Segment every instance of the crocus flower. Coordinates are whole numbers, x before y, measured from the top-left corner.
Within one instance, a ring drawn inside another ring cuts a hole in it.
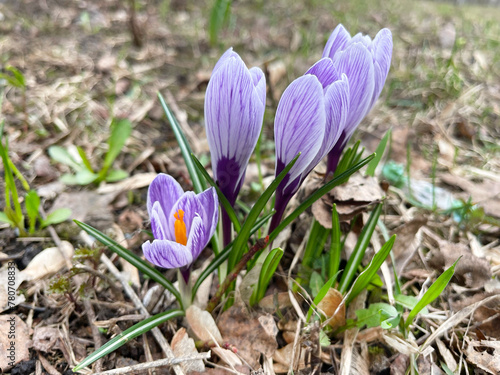
[[[349,107],[349,85],[346,75],[340,75],[329,58],[323,58],[310,68],[305,75],[292,82],[284,92],[278,105],[275,120],[276,165],[277,176],[293,158],[300,152],[300,156],[276,190],[275,207],[276,212],[272,219],[270,227],[271,231],[277,226],[281,219],[287,204],[299,188],[303,180],[327,153],[333,148],[340,136],[345,124]]]
[[[156,265],[165,268],[181,268],[181,272],[186,282],[189,275],[189,270],[192,263],[206,246],[216,229],[218,218],[218,200],[215,188],[210,188],[199,194],[190,191],[184,192],[178,181],[166,174],[159,174],[149,186],[147,198],[147,207],[151,222],[151,227],[154,238],[153,242],[147,241],[141,246],[147,260]]]
[[[338,163],[341,153],[357,127],[362,120],[373,107],[382,90],[390,67],[393,45],[391,31],[385,28],[379,31],[373,41],[369,36],[359,33],[352,37],[340,23],[332,33],[323,51],[323,57],[331,58],[338,72],[346,75],[348,79],[350,88],[350,108],[344,129],[338,142],[329,154],[327,165],[327,173],[334,173]]]
[[[266,85],[264,73],[258,68],[247,69],[239,55],[230,48],[222,56],[215,66],[207,88],[205,100],[205,119],[207,136],[210,149],[214,178],[223,193],[233,206],[243,182],[246,169],[250,156],[254,149],[260,135],[265,107],[266,95]],[[225,245],[230,242],[231,224],[227,215],[223,211],[223,228]]]

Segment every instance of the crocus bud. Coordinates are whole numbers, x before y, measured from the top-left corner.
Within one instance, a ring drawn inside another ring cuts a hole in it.
[[[266,95],[266,85],[264,73],[258,68],[247,69],[239,55],[230,48],[221,57],[214,69],[206,91],[205,104],[205,119],[207,136],[210,149],[214,178],[223,193],[233,206],[243,183],[246,168],[250,157],[256,145],[261,131],[265,107]],[[230,240],[230,222],[227,216],[223,211],[224,241],[226,245]]]
[[[360,33],[352,37],[340,23],[332,33],[323,52],[323,57],[331,59],[337,71],[346,75],[349,81],[350,93],[350,108],[344,129],[338,141],[329,154],[327,165],[327,173],[334,173],[343,150],[357,127],[362,120],[373,107],[382,90],[390,67],[393,45],[391,31],[385,28],[379,31],[374,40],[367,36]]]
[[[151,222],[151,227],[154,238],[153,242],[147,241],[141,246],[147,260],[156,265],[165,268],[180,268],[186,282],[191,264],[199,255],[209,242],[216,229],[218,220],[218,200],[215,188],[210,188],[199,194],[189,191],[185,193],[177,181],[167,174],[159,174],[153,181],[148,190],[147,207]]]

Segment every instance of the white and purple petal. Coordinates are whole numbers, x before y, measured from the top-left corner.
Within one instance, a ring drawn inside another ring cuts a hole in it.
[[[184,192],[179,183],[169,175],[161,173],[157,175],[150,185],[148,190],[147,199],[147,207],[150,218],[152,214],[152,209],[155,202],[159,202],[165,215],[169,214],[174,203],[181,197]]]
[[[174,224],[176,220],[174,216],[178,211],[179,209],[183,210],[184,214],[183,220],[185,224],[186,228],[186,234],[188,238],[190,232],[192,223],[195,217],[198,216],[205,217],[206,215],[205,210],[200,201],[195,193],[191,191],[188,191],[184,193],[174,205],[167,220],[169,221],[169,228],[171,231],[172,235],[174,235]]]
[[[217,226],[218,220],[218,199],[216,189],[212,187],[197,195],[197,198],[204,209],[205,215],[202,217],[203,221],[203,225],[207,233],[209,233],[211,237],[215,231]]]
[[[214,232],[210,233],[204,225],[202,218],[198,215],[196,215],[193,220],[191,224],[191,229],[189,233],[186,246],[192,254],[193,259],[196,259],[203,250],[207,245],[213,233]]]
[[[275,120],[276,166],[276,174],[281,173],[280,169],[289,163],[300,152],[300,157],[288,173],[288,184],[301,175],[317,154],[321,145],[325,131],[326,114],[323,93],[323,88],[317,77],[313,75],[305,75],[292,82],[287,88],[283,94],[278,105]]]
[[[315,75],[318,79],[322,85],[325,90],[330,84],[340,79],[340,75],[335,68],[331,59],[327,57],[321,59],[317,62],[310,68],[308,70],[305,74]]]
[[[168,226],[168,221],[164,213],[160,203],[156,201],[153,206],[152,211],[150,216],[151,222],[151,227],[154,238],[160,240],[176,240],[172,236],[168,229],[169,225]]]
[[[192,253],[189,248],[174,241],[164,240],[153,240],[152,242],[148,241],[143,244],[142,247],[145,258],[150,262],[160,267],[171,269],[172,268],[178,268],[190,265],[194,259]]]
[[[361,43],[354,43],[342,51],[335,54],[334,61],[335,66],[339,72],[346,74],[349,82],[350,93],[349,104],[350,108],[345,127],[346,134],[350,137],[358,125],[368,112],[371,104],[375,85],[374,82],[374,74],[373,57],[365,46]]]
[[[391,31],[385,28],[378,32],[373,42],[373,47],[375,75],[375,87],[371,103],[371,107],[373,107],[381,92],[386,80],[390,67],[392,56],[393,44]]]
[[[333,58],[337,51],[340,51],[346,48],[350,41],[351,37],[349,33],[342,24],[339,24],[334,30],[330,36],[325,46],[322,57],[328,57]]]

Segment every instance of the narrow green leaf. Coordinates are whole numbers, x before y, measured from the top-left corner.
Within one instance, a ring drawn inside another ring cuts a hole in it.
[[[228,269],[231,270],[240,259],[250,236],[251,229],[254,225],[265,206],[281,182],[300,156],[300,152],[283,170],[275,179],[257,200],[247,217],[240,231],[234,241],[233,251],[231,252],[228,263]]]
[[[29,222],[29,233],[33,233],[35,229],[36,221],[39,215],[40,198],[35,190],[30,190],[25,197],[25,202],[26,212],[28,216]]]
[[[121,169],[114,169],[110,171],[109,171],[105,178],[105,181],[108,182],[114,182],[122,180],[128,177],[129,175],[127,172]]]
[[[193,161],[194,165],[199,173],[204,177],[209,184],[215,188],[221,204],[224,208],[234,226],[234,231],[239,232],[241,228],[241,225],[232,206],[213,179],[210,176],[206,170],[196,157],[191,153],[191,157]]]
[[[9,66],[5,69],[12,73],[16,80],[19,88],[25,88],[25,80],[24,76],[21,71],[20,71],[16,68],[12,66]]]
[[[341,257],[341,235],[339,218],[335,202],[332,208],[332,221],[331,242],[329,254],[329,265],[328,274],[329,278],[330,278],[337,274],[339,268]]]
[[[372,176],[374,176],[376,168],[381,160],[387,145],[389,139],[391,135],[391,129],[389,129],[381,140],[375,152],[376,155],[374,159],[368,164],[367,169],[365,173],[365,175]]]
[[[297,217],[311,206],[315,202],[332,189],[337,186],[344,182],[346,179],[365,165],[375,156],[372,154],[354,166],[350,168],[346,171],[337,176],[313,193],[279,224],[277,228],[269,235],[269,242],[272,242],[284,228],[293,222]]]
[[[276,270],[282,257],[284,252],[281,248],[275,248],[268,254],[262,266],[257,285],[254,288],[254,290],[250,299],[250,305],[252,306],[259,302],[264,296],[270,281]]]
[[[80,146],[76,146],[76,148],[81,159],[83,164],[87,169],[89,171],[92,173],[94,173],[94,171],[89,160],[88,159],[84,151]]]
[[[335,281],[336,277],[336,275],[332,277],[325,283],[316,296],[313,301],[313,303],[310,307],[308,311],[307,318],[306,318],[308,323],[313,313],[313,308],[318,305],[318,304],[326,295],[329,290],[332,286]]]
[[[395,294],[394,297],[396,303],[410,310],[414,308],[417,304],[419,300],[417,297],[411,295]],[[425,315],[429,313],[427,308],[425,308],[420,311],[420,315]]]
[[[353,284],[348,294],[346,301],[346,305],[347,305],[368,286],[375,275],[389,254],[393,246],[396,236],[397,235],[393,235],[382,247],[373,257],[369,264],[361,273],[356,279]]]
[[[198,194],[205,190],[206,186],[203,181],[201,177],[198,173],[191,158],[192,151],[183,133],[181,128],[174,115],[166,103],[164,99],[160,93],[158,93],[158,97],[173,131],[176,138],[182,154],[184,160],[193,184],[194,191]]]
[[[76,372],[90,365],[100,358],[116,350],[123,345],[134,338],[147,332],[161,324],[171,319],[184,316],[184,312],[181,310],[170,310],[155,315],[146,319],[145,320],[134,325],[118,335],[87,357],[75,367],[73,368],[73,372]]]
[[[361,233],[351,256],[342,275],[339,285],[339,291],[343,294],[346,292],[355,276],[363,258],[366,250],[370,242],[371,237],[377,224],[377,221],[382,211],[383,204],[378,204],[371,214]]]
[[[209,37],[211,45],[213,46],[217,43],[219,31],[221,30],[225,21],[228,17],[232,0],[215,0],[212,8],[210,13],[209,26]]]
[[[405,325],[405,329],[409,326],[420,311],[425,307],[434,301],[443,291],[450,281],[454,274],[456,265],[461,257],[455,261],[453,265],[443,272],[437,279],[429,288],[416,305],[410,312],[406,320]]]
[[[132,126],[131,122],[127,119],[114,119],[111,125],[111,134],[107,142],[109,146],[108,152],[106,153],[103,165],[103,169],[108,170],[111,166],[114,161],[121,151],[130,135],[132,130]]]
[[[157,282],[174,295],[182,309],[182,300],[179,291],[174,287],[170,281],[166,279],[164,275],[149,264],[127,249],[123,247],[113,240],[101,232],[87,224],[84,223],[77,220],[73,220],[77,225],[104,245],[137,268],[140,271]]]
[[[302,264],[306,267],[311,267],[314,261],[317,257],[317,253],[322,251],[326,242],[329,233],[326,228],[321,225],[317,220],[313,220],[311,227],[311,229],[302,260]]]
[[[215,257],[206,268],[202,271],[200,275],[196,281],[192,289],[192,297],[193,299],[201,283],[225,261],[227,260],[231,252],[234,240],[232,241],[217,255]],[[275,211],[272,212],[258,220],[255,224],[251,231],[251,236],[256,232],[274,215]]]
[[[42,227],[43,228],[49,225],[61,223],[70,218],[72,212],[71,209],[67,208],[61,208],[55,210],[47,215],[46,219],[42,220],[41,228]]]

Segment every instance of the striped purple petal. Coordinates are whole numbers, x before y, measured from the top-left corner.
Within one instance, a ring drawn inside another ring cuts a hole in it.
[[[326,57],[321,59],[317,62],[310,68],[308,70],[305,74],[315,75],[318,79],[322,85],[324,89],[325,89],[334,82],[340,79],[340,75],[337,71],[333,64],[333,62],[330,58]]]
[[[371,107],[373,107],[381,92],[386,80],[390,67],[392,56],[393,44],[391,31],[387,29],[382,29],[377,34],[373,42],[374,65],[375,75],[375,87],[371,103]]]
[[[189,248],[174,241],[166,240],[153,240],[152,242],[148,241],[143,244],[142,247],[145,258],[150,262],[161,267],[170,269],[183,267],[191,264],[194,259],[193,255]]]
[[[338,52],[346,48],[351,39],[350,33],[346,30],[342,24],[339,24],[334,30],[330,36],[325,46],[322,57],[329,57],[333,59],[334,55]]]
[[[169,175],[161,173],[157,175],[149,187],[147,197],[147,207],[150,217],[152,214],[152,209],[155,202],[159,202],[165,215],[169,214],[173,205],[180,197],[184,192],[179,183]]]
[[[289,172],[287,180],[287,185],[300,176],[318,153],[325,133],[325,122],[326,118],[323,88],[317,77],[313,75],[305,75],[292,82],[287,88],[283,94],[278,105],[275,120],[276,166],[276,175],[280,173],[282,168],[288,164],[300,152],[300,156]]]
[[[202,217],[203,221],[203,226],[206,230],[208,236],[207,243],[212,235],[215,231],[217,226],[218,220],[218,199],[217,194],[215,188],[212,187],[197,195],[197,198],[204,209],[205,213],[204,217]]]

